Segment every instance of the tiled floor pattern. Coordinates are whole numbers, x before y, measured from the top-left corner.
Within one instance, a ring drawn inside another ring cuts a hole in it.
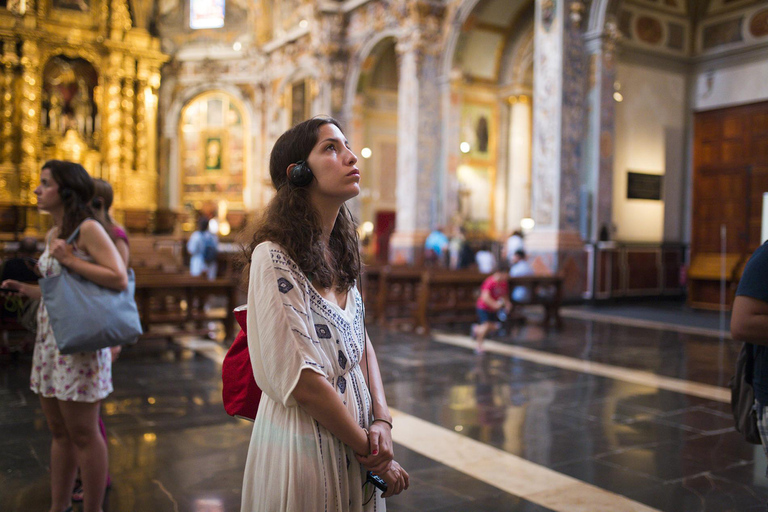
[[[762,448],[745,444],[733,429],[728,406],[716,390],[725,386],[739,346],[694,334],[569,319],[562,331],[547,331],[530,324],[497,339],[500,348],[478,357],[466,346],[453,346],[404,333],[372,328],[390,405],[398,411],[395,423],[396,456],[410,472],[412,488],[388,502],[389,512],[434,511],[660,510],[674,512],[703,511],[763,511],[768,497]],[[239,495],[250,424],[226,417],[221,408],[219,366],[215,362],[224,352],[208,344],[188,339],[185,348],[152,347],[129,350],[114,366],[115,393],[103,404],[110,445],[110,467],[115,483],[104,512],[239,511]],[[35,397],[28,391],[29,357],[0,364],[0,511],[47,510],[49,434]],[[616,367],[702,385],[716,394],[700,396],[654,381],[633,380],[602,371]],[[584,371],[584,361],[600,364],[598,372]],[[620,499],[600,508],[604,496]],[[563,357],[548,361],[537,358],[542,354]],[[525,348],[532,352],[508,352],[503,349]],[[551,363],[572,360],[575,366]],[[196,358],[192,349],[209,356]],[[549,492],[539,485],[549,482]]]

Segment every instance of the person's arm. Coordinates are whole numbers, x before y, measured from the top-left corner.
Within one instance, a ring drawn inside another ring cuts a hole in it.
[[[127,286],[128,280],[126,269],[118,251],[101,224],[96,221],[86,221],[81,225],[78,241],[78,246],[94,259],[93,263],[76,257],[73,252],[73,247],[61,239],[53,240],[50,244],[50,253],[65,267],[91,281],[101,286],[120,291],[124,290]]]
[[[391,465],[387,471],[381,473],[377,473],[387,484],[387,492],[382,494],[382,497],[386,498],[400,493],[409,488],[409,475],[396,461],[392,461]]]
[[[18,291],[21,296],[28,297],[32,299],[39,299],[42,295],[39,285],[21,282],[13,279],[8,279],[3,281],[0,285],[3,288],[10,288]]]
[[[357,454],[369,454],[369,440],[364,431],[354,420],[334,389],[325,377],[311,369],[304,368],[301,372],[300,376],[292,394],[298,405],[345,444],[351,447]]]
[[[735,296],[732,310],[731,319],[731,333],[734,340],[746,342],[761,345],[768,345],[768,302],[743,295]]]
[[[502,296],[499,300],[494,299],[491,295],[490,290],[486,288],[482,288],[480,299],[488,306],[496,310],[503,308],[505,303]]]
[[[368,469],[376,473],[385,472],[394,456],[391,434],[392,417],[387,404],[382,378],[376,354],[369,337],[366,331],[366,347],[367,357],[361,361],[361,368],[371,394],[374,417],[369,427],[370,435],[370,455],[363,457],[358,457],[358,461]]]
[[[124,240],[119,238],[115,241],[115,245],[121,258],[127,268],[129,259],[129,247],[128,243]]]

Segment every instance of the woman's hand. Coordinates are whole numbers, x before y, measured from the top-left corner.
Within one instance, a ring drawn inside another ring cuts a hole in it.
[[[51,255],[59,261],[61,265],[69,267],[72,261],[75,257],[73,253],[73,247],[61,239],[55,239],[50,244],[49,248]]]
[[[409,488],[409,474],[395,461],[391,461],[389,470],[382,473],[377,473],[387,484],[387,491],[381,495],[384,499],[400,493]]]
[[[391,434],[391,428],[385,422],[375,421],[369,425],[369,454],[364,456],[356,454],[357,461],[367,469],[377,474],[381,474],[387,471],[393,459],[393,448]]]

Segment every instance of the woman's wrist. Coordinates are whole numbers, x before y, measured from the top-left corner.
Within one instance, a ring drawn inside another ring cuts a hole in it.
[[[392,418],[388,419],[381,417],[377,417],[379,418],[374,418],[371,423],[372,425],[377,422],[384,424],[389,426],[390,430],[393,429],[393,424],[391,419]]]
[[[370,450],[369,437],[369,432],[367,428],[362,428],[363,433],[365,437],[363,442],[362,440],[355,451],[359,454],[366,456],[368,455]]]

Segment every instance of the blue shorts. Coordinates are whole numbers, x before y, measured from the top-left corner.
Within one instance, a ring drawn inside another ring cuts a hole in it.
[[[477,307],[477,314],[479,319],[479,323],[498,322],[499,320],[496,312],[488,311]]]

